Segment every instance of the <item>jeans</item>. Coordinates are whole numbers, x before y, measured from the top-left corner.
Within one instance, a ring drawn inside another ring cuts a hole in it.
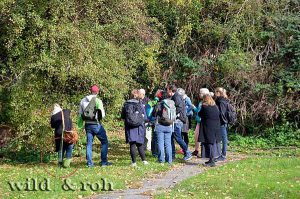
[[[59,148],[58,155],[59,162],[62,162],[63,160],[63,156],[64,158],[65,154],[67,159],[71,159],[72,157],[73,146],[75,145],[71,144],[63,143],[63,150],[62,154]]]
[[[107,164],[108,145],[109,144],[108,141],[107,137],[106,132],[103,126],[99,124],[86,124],[85,127],[87,139],[86,155],[87,163],[88,166],[93,166],[92,155],[92,149],[94,137],[95,136],[98,138],[101,143],[102,147],[101,152],[101,164],[103,165]]]
[[[172,163],[172,150],[171,141],[172,131],[172,127],[160,125],[158,124],[156,127],[158,146],[158,160],[160,163],[167,162],[170,164]]]
[[[227,147],[228,143],[227,130],[227,124],[223,125],[221,125],[221,129],[222,141],[222,156],[225,157],[226,157]]]
[[[186,144],[183,140],[182,138],[181,131],[183,124],[181,121],[176,121],[176,123],[174,123],[174,131],[172,135],[171,143],[172,145],[172,156],[174,159],[176,151],[175,152],[175,147],[174,138],[176,141],[180,146],[183,150],[184,151],[184,155],[187,155],[188,149],[187,145]]]

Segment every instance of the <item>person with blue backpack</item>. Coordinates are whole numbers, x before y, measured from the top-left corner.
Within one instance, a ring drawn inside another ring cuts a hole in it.
[[[143,164],[147,165],[148,163],[146,159],[144,148],[145,132],[145,111],[142,105],[139,100],[139,90],[133,90],[131,93],[131,99],[127,100],[124,104],[122,109],[121,118],[124,119],[125,125],[125,133],[126,143],[129,143],[130,147],[131,162],[132,160],[131,166],[135,167],[137,166],[136,161],[136,147],[138,150],[138,152],[142,160]]]
[[[155,132],[157,133],[158,155],[158,162],[161,163],[167,162],[167,163],[171,164],[173,160],[172,159],[172,147],[171,140],[172,134],[174,127],[174,123],[176,119],[176,111],[175,102],[172,100],[167,98],[167,93],[165,90],[162,98],[155,107],[155,110],[153,111],[153,115],[156,119],[155,126]]]

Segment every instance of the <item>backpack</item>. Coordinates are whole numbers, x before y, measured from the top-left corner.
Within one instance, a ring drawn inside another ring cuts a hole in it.
[[[237,116],[235,108],[228,102],[227,105],[226,117],[228,122],[228,124],[233,125],[235,124],[237,120]]]
[[[161,117],[159,117],[158,121],[160,124],[168,126],[173,124],[175,122],[176,118],[176,109],[174,100],[166,99],[162,101],[162,112]]]
[[[126,103],[125,106],[125,122],[128,126],[132,127],[136,127],[141,126],[144,122],[144,117],[142,108],[140,104],[138,103]]]
[[[96,97],[93,97],[85,109],[84,108],[83,115],[83,120],[90,120],[92,121],[96,119],[96,108],[95,110],[96,104]]]
[[[146,114],[148,119],[151,121],[153,121],[153,117],[152,116],[154,109],[154,108],[157,103],[157,101],[155,100],[148,102],[145,107]]]

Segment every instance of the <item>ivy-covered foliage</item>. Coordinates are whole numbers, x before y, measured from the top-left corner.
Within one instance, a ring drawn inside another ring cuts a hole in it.
[[[101,91],[100,95],[109,114],[105,122],[112,128],[118,124],[116,117],[131,88],[144,87],[151,94],[158,88],[170,83],[175,83],[184,88],[196,105],[200,87],[212,89],[219,86],[225,87],[229,92],[230,98],[237,108],[239,117],[236,131],[243,134],[261,134],[287,125],[295,129],[299,128],[300,114],[300,4],[295,0],[202,0],[88,0],[84,1],[74,0],[1,0],[0,6],[0,124],[6,124],[13,128],[19,141],[15,146],[22,147],[32,144],[48,142],[52,135],[49,125],[49,116],[53,103],[60,103],[64,107],[72,109],[74,121],[76,117],[79,102],[88,92],[88,88],[93,84],[99,84]]]
[[[147,3],[149,15],[157,18],[161,32],[165,34],[162,52],[159,57],[164,66],[164,70],[166,75],[164,80],[175,82],[185,88],[193,99],[197,101],[200,87],[207,87],[212,90],[217,87],[225,87],[229,92],[230,98],[238,109],[239,121],[237,126],[237,132],[245,134],[261,134],[265,128],[273,128],[278,125],[284,125],[288,122],[294,129],[298,129],[300,124],[300,32],[300,2],[293,0],[257,0],[253,1],[237,0],[221,0],[189,1],[151,0]]]

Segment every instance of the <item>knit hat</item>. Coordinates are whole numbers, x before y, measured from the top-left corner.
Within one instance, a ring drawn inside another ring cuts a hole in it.
[[[54,106],[54,108],[51,115],[54,115],[61,111],[62,111],[62,110],[59,104],[55,103]]]
[[[99,93],[99,87],[97,85],[93,85],[92,87],[91,85],[90,91],[93,93]]]

